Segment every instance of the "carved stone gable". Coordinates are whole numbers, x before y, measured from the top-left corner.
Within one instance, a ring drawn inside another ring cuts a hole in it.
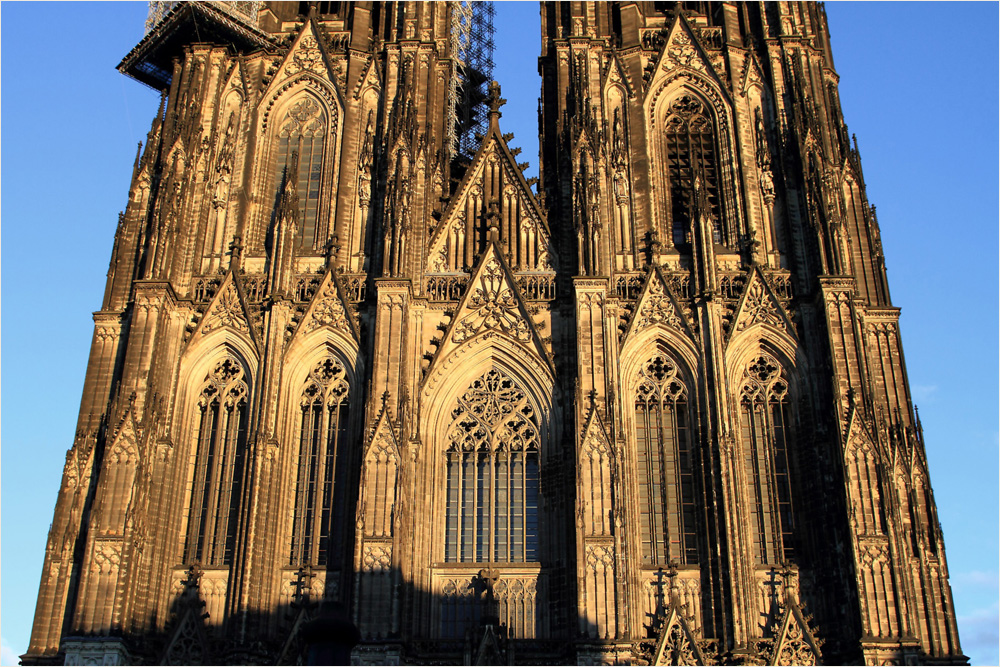
[[[660,325],[669,327],[693,339],[693,333],[676,299],[658,267],[652,267],[650,271],[643,289],[638,298],[630,321],[621,341],[623,345],[632,335],[650,327]]]
[[[192,340],[220,329],[227,328],[239,333],[245,334],[257,343],[256,331],[251,325],[251,319],[244,298],[232,272],[229,272],[206,311],[205,315],[199,323]]]
[[[534,353],[551,368],[551,361],[525,305],[515,280],[495,243],[490,243],[479,264],[475,270],[450,325],[430,367],[429,372],[433,369],[437,360],[445,357],[457,347],[481,338],[492,338],[513,342]]]
[[[729,333],[730,338],[738,333],[742,332],[756,325],[763,325],[785,333],[794,338],[796,334],[789,317],[777,299],[760,270],[755,268],[752,272],[733,319],[734,324]]]
[[[817,640],[813,637],[806,621],[797,605],[792,601],[788,601],[786,610],[769,664],[778,665],[815,665],[820,664],[821,653]]]
[[[554,272],[556,259],[547,222],[511,151],[496,125],[492,124],[488,133],[432,234],[426,264],[428,273],[453,273],[466,271],[485,250],[491,240],[498,243],[508,264],[517,271],[538,272]]]
[[[296,335],[300,332],[309,333],[323,327],[327,327],[340,331],[354,339],[356,342],[360,342],[360,333],[350,305],[344,297],[343,289],[337,277],[332,271],[328,271],[314,294],[313,298],[296,330]]]
[[[678,14],[661,49],[654,73],[647,88],[647,94],[658,89],[662,81],[680,70],[692,71],[707,77],[716,82],[723,92],[726,88],[723,81],[726,72],[719,71],[705,52],[697,37],[686,20]]]
[[[706,662],[697,641],[687,621],[675,608],[671,608],[666,616],[657,639],[652,664],[657,665],[704,665]]]

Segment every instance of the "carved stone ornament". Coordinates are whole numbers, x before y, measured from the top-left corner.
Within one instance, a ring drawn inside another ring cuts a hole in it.
[[[501,264],[495,257],[490,257],[479,276],[479,284],[474,286],[467,304],[471,311],[464,315],[455,328],[452,338],[454,342],[461,343],[468,340],[483,331],[497,331],[507,335],[521,342],[531,341],[531,333],[528,322],[521,316],[518,299],[513,288],[506,280]]]
[[[767,291],[761,279],[757,278],[751,281],[738,316],[735,328],[736,333],[742,331],[756,324],[767,324],[783,331],[787,330],[785,321],[778,309],[778,305]]]
[[[322,289],[318,298],[312,310],[311,316],[306,326],[306,331],[312,331],[323,326],[329,326],[343,331],[350,334],[352,330],[347,318],[348,316],[342,303],[334,282],[330,280]]]
[[[228,327],[243,333],[249,333],[249,325],[238,293],[234,283],[230,280],[228,284],[217,298],[202,323],[201,332],[203,336],[222,327]]]
[[[365,544],[363,551],[362,562],[362,572],[375,572],[379,573],[388,572],[390,569],[392,557],[392,546],[388,544]]]
[[[303,71],[307,71],[318,73],[322,71],[323,64],[322,59],[322,55],[318,47],[317,41],[314,37],[307,36],[300,41],[298,47],[292,55],[291,61],[286,68],[287,75],[293,75]]]
[[[705,72],[705,64],[692,41],[682,28],[678,27],[664,52],[664,61],[669,70],[681,67],[687,67],[701,72]]]
[[[653,280],[645,297],[640,305],[636,325],[637,330],[658,324],[664,324],[679,329],[683,329],[682,321],[678,315],[674,306],[662,283],[658,280]]]

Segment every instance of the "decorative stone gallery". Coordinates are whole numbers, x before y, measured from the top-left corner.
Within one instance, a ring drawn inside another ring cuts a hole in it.
[[[501,124],[501,89],[466,59],[477,9],[459,2],[211,2],[154,4],[148,33],[120,64],[120,71],[163,92],[115,234],[105,297],[98,311],[76,437],[67,455],[25,664],[317,664],[338,655],[357,664],[964,664],[920,425],[907,384],[896,308],[891,305],[877,220],[866,198],[860,157],[841,115],[824,9],[817,3],[631,2],[541,4],[540,180],[526,178]],[[461,105],[477,105],[486,131],[468,146]]]

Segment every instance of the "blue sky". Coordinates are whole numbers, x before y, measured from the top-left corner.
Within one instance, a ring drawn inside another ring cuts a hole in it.
[[[933,484],[944,531],[963,648],[976,664],[998,664],[998,321],[996,302],[998,268],[997,3],[827,3],[844,114],[850,130],[857,134],[870,201],[878,207],[894,305],[902,307],[902,329],[909,380],[923,421]],[[113,68],[142,36],[146,3],[6,3],[0,7],[2,198],[0,202],[0,301],[5,325],[0,343],[0,389],[5,400],[0,434],[0,665],[26,650],[48,530],[67,448],[71,446],[92,331],[91,313],[100,306],[117,214],[124,207],[137,143],[144,138],[159,101],[157,93],[117,73]],[[538,10],[534,3],[497,3],[496,74],[507,100],[501,123],[537,174]]]

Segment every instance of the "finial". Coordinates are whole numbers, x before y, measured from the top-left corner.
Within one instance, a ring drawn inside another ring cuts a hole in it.
[[[328,241],[326,245],[326,263],[328,269],[333,266],[335,259],[341,247],[338,234],[334,233]]]
[[[231,263],[238,266],[241,257],[242,247],[242,240],[240,235],[235,235],[229,247],[231,256]]]
[[[506,100],[501,97],[501,88],[499,83],[495,80],[490,82],[488,88],[487,103],[489,107],[489,113],[491,121],[495,118],[498,119],[501,115],[499,110],[501,106],[505,104]]]

